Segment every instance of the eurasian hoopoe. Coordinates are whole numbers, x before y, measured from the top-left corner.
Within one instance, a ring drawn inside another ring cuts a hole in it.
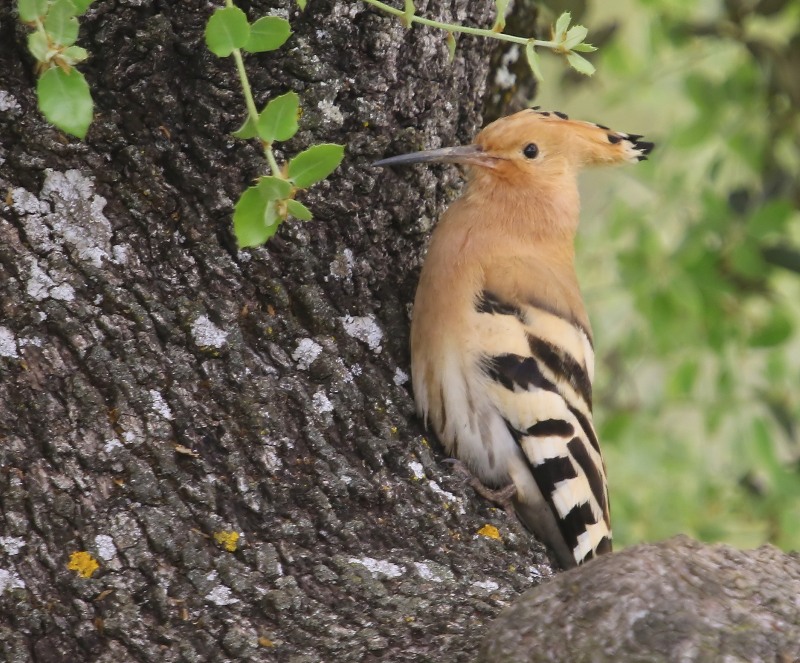
[[[448,452],[464,462],[483,483],[496,487],[514,485],[513,506],[523,523],[553,549],[560,564],[566,569],[612,549],[606,473],[592,419],[592,387],[594,367],[592,336],[574,268],[574,243],[580,207],[576,176],[583,166],[645,160],[653,146],[636,135],[616,132],[597,124],[570,120],[564,114],[529,109],[494,122],[481,131],[473,145],[420,152],[377,161],[382,166],[430,162],[467,163],[471,176],[464,193],[443,215],[433,233],[415,298],[411,336],[413,387],[419,415],[432,426]]]

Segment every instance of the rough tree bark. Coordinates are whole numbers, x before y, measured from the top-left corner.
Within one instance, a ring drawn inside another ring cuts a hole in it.
[[[487,629],[479,663],[603,663],[609,661],[636,663],[700,662],[753,663],[797,663],[800,659],[800,554],[787,555],[770,546],[744,552],[724,545],[706,546],[681,536],[659,544],[641,545],[598,560],[526,592]]]
[[[8,2],[0,7],[0,358],[0,652],[7,661],[197,661],[241,659],[279,661],[472,660],[478,648],[481,629],[510,599],[551,572],[541,546],[472,494],[446,465],[414,416],[407,378],[409,310],[428,227],[459,188],[457,171],[439,167],[393,174],[370,169],[369,162],[385,154],[468,141],[479,126],[490,44],[464,39],[451,65],[443,36],[426,29],[405,30],[397,21],[353,1],[313,0],[301,15],[290,1],[239,3],[253,18],[273,11],[290,16],[295,34],[281,51],[247,59],[259,103],[290,88],[303,98],[302,130],[286,147],[293,154],[313,142],[343,142],[348,156],[336,174],[305,198],[317,220],[286,224],[266,248],[238,253],[231,232],[232,201],[264,167],[258,147],[229,137],[244,117],[232,60],[217,60],[203,47],[204,24],[214,6],[204,0],[97,0],[82,21],[80,42],[92,55],[83,69],[95,95],[96,119],[85,142],[68,139],[44,123],[35,107],[33,62],[26,54],[26,35]],[[492,1],[416,2],[427,15],[478,24],[490,22]],[[502,538],[476,534],[486,522],[496,522]]]
[[[247,61],[259,102],[292,88],[303,97],[302,131],[286,146],[290,155],[315,142],[334,141],[348,145],[343,167],[305,198],[317,220],[286,224],[266,248],[238,252],[230,231],[231,203],[264,165],[258,147],[229,137],[244,115],[232,61],[214,59],[203,45],[203,28],[213,6],[204,0],[97,0],[81,26],[81,42],[93,56],[83,68],[95,94],[97,117],[85,142],[68,139],[44,123],[35,107],[33,65],[9,2],[0,4],[0,456],[0,658],[11,662],[136,661],[473,661],[488,623],[519,594],[553,574],[542,546],[473,493],[441,462],[440,447],[426,439],[414,413],[407,379],[409,308],[428,229],[460,186],[456,170],[437,166],[386,174],[368,165],[381,155],[468,141],[479,126],[491,44],[464,39],[451,66],[442,35],[423,29],[408,30],[359,2],[312,0],[303,15],[289,1],[240,3],[252,18],[272,11],[291,16],[295,33],[285,48]],[[553,651],[552,660],[604,660],[595,648],[584,658],[574,655],[575,635],[594,618],[612,641],[615,628],[603,624],[606,593],[630,571],[633,552],[602,559],[544,586],[544,613],[526,601],[490,633],[483,660],[499,657],[497,642],[518,652]],[[416,0],[420,11],[449,20],[485,24],[491,20],[491,0]],[[565,628],[529,638],[531,622],[553,614]],[[742,591],[784,603],[770,614],[791,614],[792,596],[759,593],[752,582]],[[635,621],[658,653],[662,621]],[[796,567],[763,554],[758,562],[784,569],[796,587]],[[731,558],[743,578],[760,578],[760,566]],[[675,573],[693,573],[688,556],[666,548],[681,560]],[[720,602],[726,601],[724,572],[714,586]],[[703,595],[674,594],[703,607]],[[656,568],[645,548],[643,570]],[[654,588],[651,605],[664,599]]]

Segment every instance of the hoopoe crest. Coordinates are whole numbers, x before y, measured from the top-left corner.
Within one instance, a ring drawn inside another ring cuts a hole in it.
[[[560,564],[567,568],[611,550],[611,530],[606,472],[592,418],[592,389],[594,361],[592,333],[574,269],[574,240],[579,218],[578,171],[585,166],[642,161],[654,146],[638,136],[614,131],[600,125],[570,120],[564,114],[529,109],[494,122],[481,131],[472,145],[420,152],[378,161],[383,166],[430,162],[466,163],[470,177],[464,193],[442,216],[433,233],[415,298],[411,335],[413,387],[418,413],[434,430],[448,452],[465,463],[482,483],[496,487],[514,486],[513,506],[521,521],[553,550]]]

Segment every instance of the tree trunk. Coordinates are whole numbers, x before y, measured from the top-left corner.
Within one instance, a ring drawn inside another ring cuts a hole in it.
[[[663,543],[638,546],[600,559],[526,592],[487,629],[479,663],[683,663],[688,662],[795,663],[800,660],[800,554],[787,555],[770,546],[744,552],[724,545],[705,545],[678,536]]]
[[[97,114],[85,142],[69,139],[43,121],[35,106],[35,76],[23,28],[6,2],[0,10],[0,271],[0,616],[0,650],[7,661],[268,661],[473,661],[484,625],[512,598],[551,572],[541,546],[465,487],[414,415],[408,379],[409,311],[428,229],[460,186],[457,170],[440,166],[388,173],[369,166],[379,156],[469,141],[479,127],[490,43],[463,38],[451,65],[442,33],[425,28],[410,29],[359,2],[312,0],[303,14],[292,3],[242,2],[251,20],[271,12],[290,16],[294,34],[280,51],[246,58],[258,105],[291,88],[302,97],[301,132],[285,146],[289,157],[314,142],[344,142],[347,157],[335,175],[305,196],[315,221],[286,223],[266,248],[238,252],[231,231],[232,202],[265,167],[259,146],[230,137],[245,117],[233,60],[215,58],[204,47],[203,31],[212,7],[207,1],[97,0],[81,22],[80,42],[92,55],[82,68],[93,91]],[[417,2],[425,15],[483,26],[492,20],[492,1]]]
[[[474,661],[482,645],[482,661],[717,661],[721,652],[750,661],[797,658],[797,559],[766,549],[749,554],[678,541],[602,558],[532,591],[487,631],[486,626],[508,603],[552,573],[542,546],[478,497],[442,461],[441,450],[414,415],[409,384],[408,334],[410,306],[428,230],[460,186],[456,169],[439,166],[387,172],[369,166],[376,157],[469,141],[479,127],[491,44],[462,38],[452,65],[441,33],[424,28],[410,29],[359,2],[312,0],[304,14],[289,3],[242,5],[252,19],[271,12],[290,16],[294,33],[284,49],[246,59],[258,105],[291,88],[303,99],[302,131],[284,146],[289,157],[314,142],[346,143],[346,160],[335,174],[304,198],[316,217],[311,223],[288,222],[265,248],[238,252],[231,231],[232,202],[266,166],[258,145],[230,137],[245,117],[233,61],[212,57],[202,41],[210,3],[97,0],[82,21],[80,42],[93,56],[83,67],[95,96],[96,117],[86,141],[71,140],[44,123],[36,107],[33,62],[26,52],[27,32],[6,2],[0,8],[0,408],[0,655],[10,662],[137,661]],[[433,0],[416,4],[427,15],[480,26],[491,22],[492,1]]]

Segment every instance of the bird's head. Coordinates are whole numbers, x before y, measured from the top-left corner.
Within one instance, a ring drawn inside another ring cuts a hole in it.
[[[401,165],[428,162],[446,162],[470,165],[479,179],[502,180],[515,185],[554,182],[567,175],[573,175],[583,166],[632,162],[645,160],[654,143],[642,141],[642,136],[613,131],[601,125],[571,120],[564,113],[541,111],[537,109],[525,110],[491,123],[482,130],[471,145],[424,151],[388,158],[374,163],[379,166]]]

